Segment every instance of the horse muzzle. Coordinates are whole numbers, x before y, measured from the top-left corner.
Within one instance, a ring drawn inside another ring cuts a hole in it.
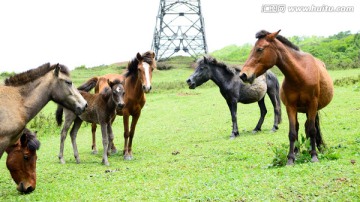
[[[75,111],[74,111],[76,115],[80,115],[84,112],[88,105],[86,102],[85,105],[81,106],[77,106],[75,109]]]
[[[255,76],[253,73],[252,76],[249,77],[246,73],[241,73],[239,77],[240,77],[240,78],[243,82],[252,84],[255,78]]]
[[[17,190],[20,192],[27,194],[30,193],[35,190],[35,186],[27,185],[24,183],[22,182],[21,181],[17,187]]]
[[[196,83],[192,81],[190,80],[192,79],[187,79],[187,81],[186,81],[189,87],[189,89],[195,89],[196,87]]]
[[[151,85],[149,86],[143,85],[142,87],[144,92],[147,93],[149,93],[151,91],[152,87]]]

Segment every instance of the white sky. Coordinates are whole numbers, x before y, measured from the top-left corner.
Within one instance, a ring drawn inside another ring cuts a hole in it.
[[[45,62],[66,64],[70,69],[83,65],[90,67],[129,60],[135,56],[137,52],[141,53],[150,50],[160,0],[29,0],[1,0],[0,5],[0,72],[7,71],[19,72],[38,67]],[[281,35],[288,37],[294,35],[303,36],[327,36],[349,30],[353,33],[360,32],[360,0],[344,0],[340,1],[328,0],[306,0],[300,1],[296,0],[260,0],[254,1],[224,0],[220,1],[210,0],[201,0],[202,11],[205,22],[205,28],[209,53],[232,44],[255,43],[255,33],[263,28],[271,32],[282,29]],[[283,13],[262,13],[262,5],[281,4],[286,5],[286,10],[290,6],[354,6],[354,12],[314,12],[308,13],[302,12],[292,13],[287,10]]]

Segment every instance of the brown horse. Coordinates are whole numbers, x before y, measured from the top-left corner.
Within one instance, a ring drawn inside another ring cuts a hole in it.
[[[321,145],[324,144],[322,138],[320,128],[318,111],[328,105],[332,99],[333,95],[333,85],[332,80],[327,71],[324,63],[310,54],[300,51],[298,47],[279,34],[280,30],[276,32],[272,33],[263,30],[256,34],[257,41],[251,52],[240,73],[240,78],[244,81],[252,83],[255,78],[261,75],[267,70],[275,65],[281,70],[285,77],[280,92],[280,97],[286,107],[289,121],[289,135],[290,147],[288,155],[288,165],[294,164],[295,158],[295,153],[298,152],[298,148],[295,148],[295,142],[298,138],[299,125],[297,116],[297,112],[306,113],[307,119],[305,125],[306,136],[310,138],[312,162],[318,162],[316,147],[320,150]]]
[[[125,107],[121,110],[117,110],[117,115],[123,116],[124,132],[124,148],[123,152],[125,160],[130,160],[133,158],[132,151],[132,140],[134,136],[137,122],[141,114],[141,111],[146,101],[145,93],[150,93],[151,87],[152,71],[156,68],[155,53],[151,51],[147,51],[141,55],[138,53],[134,59],[128,63],[127,70],[124,75],[118,74],[109,74],[99,77],[94,77],[87,82],[99,78],[113,79],[126,77],[125,84],[125,98],[124,96],[125,103]],[[97,153],[95,137],[96,129],[96,124],[92,124],[92,128],[93,146],[92,144],[93,153]],[[108,85],[100,80],[96,83],[95,92],[99,92],[102,89]],[[132,120],[130,130],[129,129],[129,117],[132,116]],[[112,150],[116,151],[115,145],[112,145]]]
[[[39,67],[13,76],[5,80],[5,86],[0,86],[0,158],[7,147],[15,143],[20,137],[27,123],[51,100],[62,105],[80,115],[84,110],[87,104],[76,88],[72,84],[69,71],[65,66],[60,64],[52,65],[47,63]]]
[[[7,155],[8,153],[6,164],[9,171],[13,179],[17,185],[17,190],[23,193],[29,193],[35,190],[36,184],[36,163],[37,157],[36,150],[38,150],[40,146],[40,142],[36,137],[36,132],[34,133],[29,130],[25,128],[20,138],[14,145],[10,146],[6,149]]]
[[[107,80],[109,86],[99,93],[95,94],[91,94],[84,91],[80,91],[81,95],[85,98],[89,105],[84,112],[80,115],[76,115],[72,111],[65,109],[64,111],[62,106],[58,106],[56,113],[56,119],[59,126],[62,122],[62,115],[65,110],[65,122],[63,128],[61,132],[61,139],[60,148],[59,159],[61,163],[65,163],[63,156],[64,142],[66,138],[69,129],[72,123],[74,123],[70,133],[75,158],[77,163],[81,163],[80,162],[79,156],[77,148],[76,139],[77,133],[83,121],[91,123],[96,123],[101,125],[102,134],[103,150],[104,148],[102,163],[109,166],[108,158],[108,154],[110,149],[109,145],[111,145],[113,141],[114,136],[112,130],[111,124],[111,120],[115,117],[116,113],[116,109],[122,109],[124,105],[124,95],[125,91],[123,85],[123,81],[117,80],[111,81]]]

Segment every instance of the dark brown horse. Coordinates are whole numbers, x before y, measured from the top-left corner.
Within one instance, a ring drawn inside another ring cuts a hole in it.
[[[333,82],[327,71],[324,63],[310,54],[300,51],[298,47],[279,34],[280,30],[276,32],[272,33],[263,30],[256,34],[257,41],[251,52],[240,73],[240,78],[244,81],[252,83],[255,78],[261,75],[267,70],[276,65],[285,76],[280,92],[281,99],[286,107],[289,121],[289,137],[290,145],[287,164],[290,165],[294,164],[295,158],[295,154],[298,150],[295,146],[295,142],[298,138],[299,125],[297,116],[297,112],[306,113],[307,119],[305,125],[306,136],[310,138],[312,162],[318,162],[316,147],[320,148],[323,143],[320,128],[318,111],[328,105],[332,99],[333,95]]]
[[[232,132],[230,136],[232,138],[239,136],[237,121],[237,103],[249,104],[257,102],[260,109],[260,118],[253,132],[261,131],[261,127],[263,123],[267,110],[265,104],[265,95],[268,94],[274,109],[274,122],[272,131],[276,131],[281,121],[281,104],[279,94],[279,83],[277,78],[273,72],[268,71],[258,78],[250,85],[245,83],[238,77],[239,69],[230,67],[222,62],[218,62],[215,58],[209,56],[205,56],[197,61],[197,66],[194,73],[185,81],[188,83],[190,89],[195,89],[196,87],[201,85],[211,79],[219,88],[222,95],[226,101],[230,111],[232,122]]]
[[[80,115],[84,110],[87,104],[76,88],[72,84],[69,71],[65,66],[60,64],[52,65],[47,63],[35,69],[29,70],[23,73],[17,74],[5,80],[5,86],[0,86],[0,158],[7,147],[14,144],[20,137],[27,123],[51,100],[62,105]]]
[[[95,77],[89,80],[88,83],[95,79],[100,81],[96,83],[95,91],[96,93],[108,85],[100,80],[100,78],[111,79],[121,78],[126,77],[125,84],[125,98],[124,96],[125,103],[125,107],[121,110],[117,110],[117,115],[123,116],[124,132],[124,148],[123,152],[125,160],[130,160],[133,158],[132,151],[132,142],[135,132],[136,125],[139,118],[141,114],[141,111],[146,101],[145,93],[150,93],[151,87],[152,71],[156,68],[155,53],[151,51],[147,51],[141,55],[138,53],[136,57],[128,63],[127,69],[124,75],[118,74],[109,74],[99,77]],[[92,124],[92,128],[93,146],[92,144],[93,153],[97,153],[95,137],[96,129],[96,124]],[[132,116],[132,120],[131,125],[129,130],[129,117]],[[113,151],[117,150],[114,145],[112,147]]]
[[[17,185],[17,190],[23,193],[29,193],[36,189],[36,163],[37,157],[36,150],[38,150],[40,146],[40,142],[36,137],[36,132],[34,133],[29,130],[25,128],[19,140],[14,144],[6,149],[7,155],[8,153],[6,164],[9,171],[13,179]]]
[[[111,81],[107,80],[109,86],[99,93],[95,94],[91,94],[84,91],[80,91],[81,94],[85,99],[88,103],[88,106],[84,112],[80,115],[76,115],[71,111],[59,106],[56,112],[56,118],[58,125],[61,125],[62,119],[63,111],[65,111],[65,122],[63,128],[61,132],[61,139],[59,156],[58,156],[61,163],[65,163],[63,156],[64,142],[66,138],[70,126],[74,123],[70,133],[74,154],[77,163],[80,163],[80,160],[77,148],[76,139],[77,133],[83,121],[91,123],[96,123],[101,125],[102,134],[103,150],[104,148],[102,163],[105,165],[109,165],[108,159],[108,155],[110,152],[110,145],[112,144],[114,137],[112,130],[111,124],[111,120],[115,117],[116,113],[116,109],[122,109],[124,106],[124,92],[123,81],[117,80]]]

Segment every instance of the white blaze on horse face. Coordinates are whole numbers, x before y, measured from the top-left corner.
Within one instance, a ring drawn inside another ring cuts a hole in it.
[[[150,76],[149,71],[150,65],[148,63],[144,62],[143,62],[144,72],[145,70],[146,84],[146,88],[149,89],[150,89],[151,84],[150,81]]]

